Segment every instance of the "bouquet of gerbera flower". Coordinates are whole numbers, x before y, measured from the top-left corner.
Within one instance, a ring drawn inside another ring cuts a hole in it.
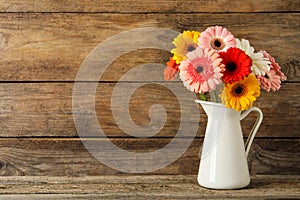
[[[268,92],[271,90],[276,91],[280,89],[281,81],[286,80],[286,76],[281,72],[281,68],[269,54],[262,50],[257,53],[251,45],[248,40],[235,38],[227,29],[219,26],[207,28],[204,32],[190,31],[185,31],[177,36],[172,43],[176,46],[170,51],[173,55],[170,59],[164,72],[164,76],[166,80],[173,80],[177,73],[178,73],[185,86],[192,92],[199,93],[202,100],[208,100],[208,98],[215,102],[220,102],[228,107],[238,111],[242,110],[246,110],[253,105],[260,93],[260,87]]]

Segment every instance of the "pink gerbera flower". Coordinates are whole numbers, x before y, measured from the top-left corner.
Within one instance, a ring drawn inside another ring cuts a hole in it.
[[[268,92],[272,89],[274,91],[280,90],[281,84],[280,76],[275,73],[277,72],[273,69],[272,68],[269,72],[265,72],[267,73],[263,76],[261,75],[256,76],[259,81],[262,88]]]
[[[274,58],[271,56],[265,51],[259,51],[263,54],[264,58],[267,58],[271,62],[270,67],[271,68],[270,71],[266,72],[267,73],[263,76],[261,75],[257,76],[258,80],[260,81],[261,87],[265,90],[269,92],[272,88],[273,91],[276,91],[280,89],[281,85],[281,81],[282,81],[286,80],[286,76],[280,71],[281,67],[276,63]]]
[[[262,52],[263,56],[268,59],[270,59],[268,60],[272,63],[270,65],[271,69],[273,68],[278,76],[279,76],[281,81],[285,81],[286,80],[286,76],[281,72],[281,67],[279,65],[271,55],[266,52],[267,51],[261,50],[263,51],[259,51]]]
[[[216,27],[211,27],[207,28],[204,32],[202,32],[200,37],[199,38],[200,47],[204,49],[207,48],[215,50],[216,52],[225,51],[229,48],[231,47],[235,47],[236,46],[236,42],[234,37],[227,29],[220,26],[214,26]]]
[[[218,54],[213,50],[206,49],[204,50],[198,46],[196,50],[187,54],[187,60],[182,61],[179,67],[180,73],[180,77],[186,87],[191,91],[197,93],[203,93],[211,91],[216,89],[216,85],[222,83],[221,77],[224,74],[220,73],[224,70],[224,66],[221,62],[221,59]]]

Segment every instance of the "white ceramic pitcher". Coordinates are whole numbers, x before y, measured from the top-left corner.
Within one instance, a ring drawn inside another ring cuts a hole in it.
[[[198,100],[196,100],[196,103],[200,103],[207,115],[208,119],[201,157],[198,176],[198,183],[203,187],[215,189],[233,189],[242,188],[248,186],[250,182],[250,178],[247,160],[248,153],[256,133],[263,119],[263,115],[260,109],[256,107],[252,107],[243,112],[238,112],[233,109],[227,108],[222,104]],[[249,135],[245,145],[241,128],[240,120],[244,119],[251,111],[256,111],[258,115],[256,122]]]

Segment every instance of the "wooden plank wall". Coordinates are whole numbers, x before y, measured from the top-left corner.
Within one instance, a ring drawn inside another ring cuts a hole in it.
[[[64,0],[60,1],[32,0],[0,0],[0,157],[0,175],[61,176],[76,176],[117,174],[121,173],[102,164],[85,149],[75,129],[72,112],[72,90],[76,75],[82,62],[96,46],[112,35],[134,28],[147,27],[169,28],[178,31],[189,29],[203,31],[207,26],[220,25],[226,27],[239,38],[248,38],[256,49],[265,49],[272,54],[281,65],[288,79],[277,94],[263,92],[256,105],[261,108],[264,114],[264,120],[250,153],[249,162],[252,174],[300,174],[299,135],[299,118],[300,104],[299,100],[300,72],[299,68],[300,58],[299,43],[300,29],[300,1],[290,0],[204,0],[161,0],[157,1],[143,0],[101,0]],[[164,63],[170,55],[166,50],[142,49],[120,57],[108,68],[108,72],[103,76],[97,87],[96,106],[97,114],[103,119],[100,123],[106,133],[116,145],[129,151],[152,151],[160,148],[169,143],[176,133],[180,122],[178,113],[180,112],[175,96],[158,84],[151,84],[138,90],[132,97],[130,111],[133,119],[139,124],[145,125],[149,122],[148,109],[154,102],[165,105],[168,112],[168,118],[165,126],[160,133],[149,139],[134,138],[125,134],[114,122],[110,108],[111,94],[117,81],[124,73],[138,65],[148,63]],[[150,173],[155,174],[197,174],[199,162],[199,152],[203,141],[206,119],[201,109],[200,125],[197,136],[188,151],[179,159],[167,167]],[[242,125],[245,132],[252,126],[255,115],[251,115]],[[130,87],[135,83],[128,81],[126,86]],[[179,87],[183,87],[180,82],[175,82]]]

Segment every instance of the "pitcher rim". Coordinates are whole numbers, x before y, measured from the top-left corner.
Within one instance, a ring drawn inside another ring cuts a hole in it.
[[[218,106],[223,107],[225,107],[225,105],[220,103],[213,102],[200,100],[196,99],[195,102],[197,103],[201,103],[205,104]]]

